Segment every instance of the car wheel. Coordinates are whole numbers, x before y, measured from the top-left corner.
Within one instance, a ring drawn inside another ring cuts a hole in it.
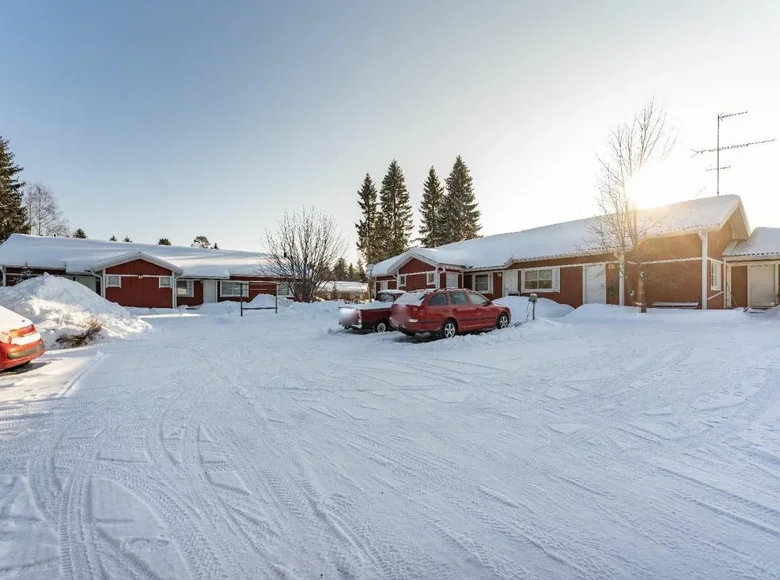
[[[384,321],[380,321],[374,326],[374,331],[378,333],[383,333],[387,331],[388,330],[387,323]]]
[[[449,319],[445,321],[440,331],[440,337],[446,339],[450,339],[456,336],[457,332],[457,326],[454,320]]]
[[[497,324],[497,328],[500,329],[504,329],[508,327],[509,323],[509,318],[507,314],[506,313],[502,313],[498,318]]]

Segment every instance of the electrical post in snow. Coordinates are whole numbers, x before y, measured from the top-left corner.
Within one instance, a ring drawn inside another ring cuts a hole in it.
[[[692,158],[700,154],[716,152],[716,164],[714,168],[705,169],[705,171],[716,171],[716,195],[720,196],[720,171],[731,167],[732,165],[720,166],[720,150],[727,150],[748,147],[752,145],[763,144],[776,141],[776,138],[767,139],[758,141],[720,147],[720,127],[721,123],[724,119],[736,116],[746,115],[749,111],[740,111],[742,112],[724,114],[722,113],[717,115],[716,148],[712,149],[697,150],[693,150]]]

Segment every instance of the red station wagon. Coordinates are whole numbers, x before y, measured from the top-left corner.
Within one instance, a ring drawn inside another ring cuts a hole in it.
[[[0,306],[0,371],[7,369],[24,365],[43,354],[45,350],[44,342],[31,321],[22,316],[17,314],[12,311]]]
[[[510,310],[506,307],[495,304],[479,293],[469,290],[451,289],[445,290],[418,292],[408,292],[402,296],[392,305],[390,323],[392,327],[410,336],[420,333],[437,333],[443,338],[451,338],[459,333],[504,328],[509,325],[511,318]]]

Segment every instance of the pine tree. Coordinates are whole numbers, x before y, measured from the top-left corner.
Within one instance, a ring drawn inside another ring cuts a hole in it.
[[[365,282],[367,281],[365,269],[364,265],[361,259],[358,259],[356,270],[357,270],[356,275],[356,281]]]
[[[78,228],[73,234],[73,238],[83,239],[87,239],[88,237],[84,230],[80,228]]]
[[[29,224],[23,202],[22,188],[25,184],[16,177],[22,171],[22,167],[14,164],[14,155],[9,146],[9,142],[0,135],[0,243],[5,241],[12,233],[29,233]]]
[[[420,233],[420,242],[424,248],[435,248],[443,243],[442,230],[442,203],[445,196],[444,189],[433,166],[429,170],[428,176],[424,184],[423,193],[420,209],[421,218]]]
[[[347,264],[345,259],[342,257],[337,260],[335,265],[333,268],[333,276],[334,280],[339,281],[343,281],[347,280]]]
[[[170,240],[167,238],[160,238],[158,241],[158,245],[161,245],[170,246],[171,244]]]
[[[218,244],[215,242],[212,248],[213,249],[219,250]]]
[[[369,174],[367,173],[358,192],[358,202],[361,212],[361,219],[356,225],[358,237],[357,248],[367,263],[373,264],[379,261],[379,237],[378,226],[379,214],[377,198],[377,190]]]
[[[357,274],[355,266],[350,262],[348,266],[346,276],[346,280],[351,281],[357,281]]]
[[[441,243],[450,243],[478,237],[481,226],[479,222],[481,215],[475,197],[472,178],[468,168],[463,161],[460,155],[458,155],[451,172],[446,181],[447,192],[442,205],[442,220],[441,224],[442,236]]]
[[[132,239],[128,236],[126,236],[123,240],[123,242],[131,243],[132,241]]]
[[[110,241],[116,242],[117,240],[116,236],[114,235],[113,234],[109,240]]]
[[[190,247],[204,248],[205,249],[210,248],[210,243],[207,237],[202,235],[200,235],[195,237]]]
[[[383,180],[380,195],[381,208],[379,228],[378,229],[381,234],[381,250],[377,259],[382,260],[401,254],[409,248],[411,235],[413,230],[412,210],[409,193],[406,187],[403,173],[397,161],[393,159]]]

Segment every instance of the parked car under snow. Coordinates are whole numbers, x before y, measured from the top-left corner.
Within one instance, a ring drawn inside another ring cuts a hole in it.
[[[378,293],[373,301],[361,304],[352,304],[339,307],[339,324],[346,329],[375,331],[376,332],[384,332],[390,329],[389,321],[392,303],[405,292],[401,290],[385,290]]]

